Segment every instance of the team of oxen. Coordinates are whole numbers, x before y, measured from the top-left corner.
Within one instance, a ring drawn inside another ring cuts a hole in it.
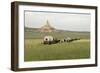
[[[51,36],[45,36],[43,40],[43,44],[50,44],[48,45],[53,44],[66,42],[69,43],[75,41],[76,40],[80,40],[80,38],[72,38],[68,37],[60,40],[60,39],[55,38]]]

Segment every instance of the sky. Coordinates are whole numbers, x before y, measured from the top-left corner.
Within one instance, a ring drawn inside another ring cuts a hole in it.
[[[48,20],[51,26],[57,29],[65,30],[74,31],[88,31],[89,33],[90,29],[91,16],[88,12],[87,14],[85,13],[78,13],[64,12],[65,13],[61,12],[63,13],[59,12],[45,12],[47,11],[44,12],[40,11],[42,12],[36,11],[25,11],[25,15],[24,13],[25,17],[25,27],[35,28],[39,28],[45,25],[47,21]]]

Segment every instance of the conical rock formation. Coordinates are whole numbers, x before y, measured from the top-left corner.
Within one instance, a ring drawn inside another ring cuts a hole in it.
[[[55,27],[54,29],[50,24],[48,20],[47,20],[46,24],[40,28],[40,31],[43,32],[51,32],[55,31]]]

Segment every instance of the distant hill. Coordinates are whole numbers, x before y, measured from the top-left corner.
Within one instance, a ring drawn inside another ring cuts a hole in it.
[[[24,34],[26,39],[33,39],[31,38],[42,39],[44,36],[49,35],[50,35],[57,38],[61,39],[69,37],[74,38],[78,37],[77,38],[89,39],[90,37],[90,32],[84,32],[80,31],[82,32],[76,31],[60,30],[56,29],[54,30],[56,31],[50,32],[42,32],[41,33],[40,28],[33,28],[25,27],[24,29],[25,33]]]

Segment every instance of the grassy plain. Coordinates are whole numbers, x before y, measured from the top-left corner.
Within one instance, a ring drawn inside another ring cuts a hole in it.
[[[68,43],[66,42],[49,45],[46,45],[42,44],[42,39],[25,39],[25,47],[24,54],[25,52],[24,59],[26,61],[36,61],[51,60],[56,60],[71,59],[80,59],[89,58],[90,56],[90,43],[89,39],[83,39],[75,41]]]
[[[24,48],[25,48],[24,51],[24,60],[27,61],[36,61],[51,60],[56,60],[71,59],[80,59],[89,58],[90,56],[90,32],[81,32],[62,30],[58,30],[55,32],[48,33],[44,32],[46,33],[42,32],[39,32],[39,29],[27,28],[25,28],[24,39],[25,37]],[[80,38],[80,40],[75,41],[68,43],[66,42],[49,45],[46,45],[42,44],[43,41],[43,37],[49,35],[53,36],[53,37],[61,40],[68,37],[73,38]]]

